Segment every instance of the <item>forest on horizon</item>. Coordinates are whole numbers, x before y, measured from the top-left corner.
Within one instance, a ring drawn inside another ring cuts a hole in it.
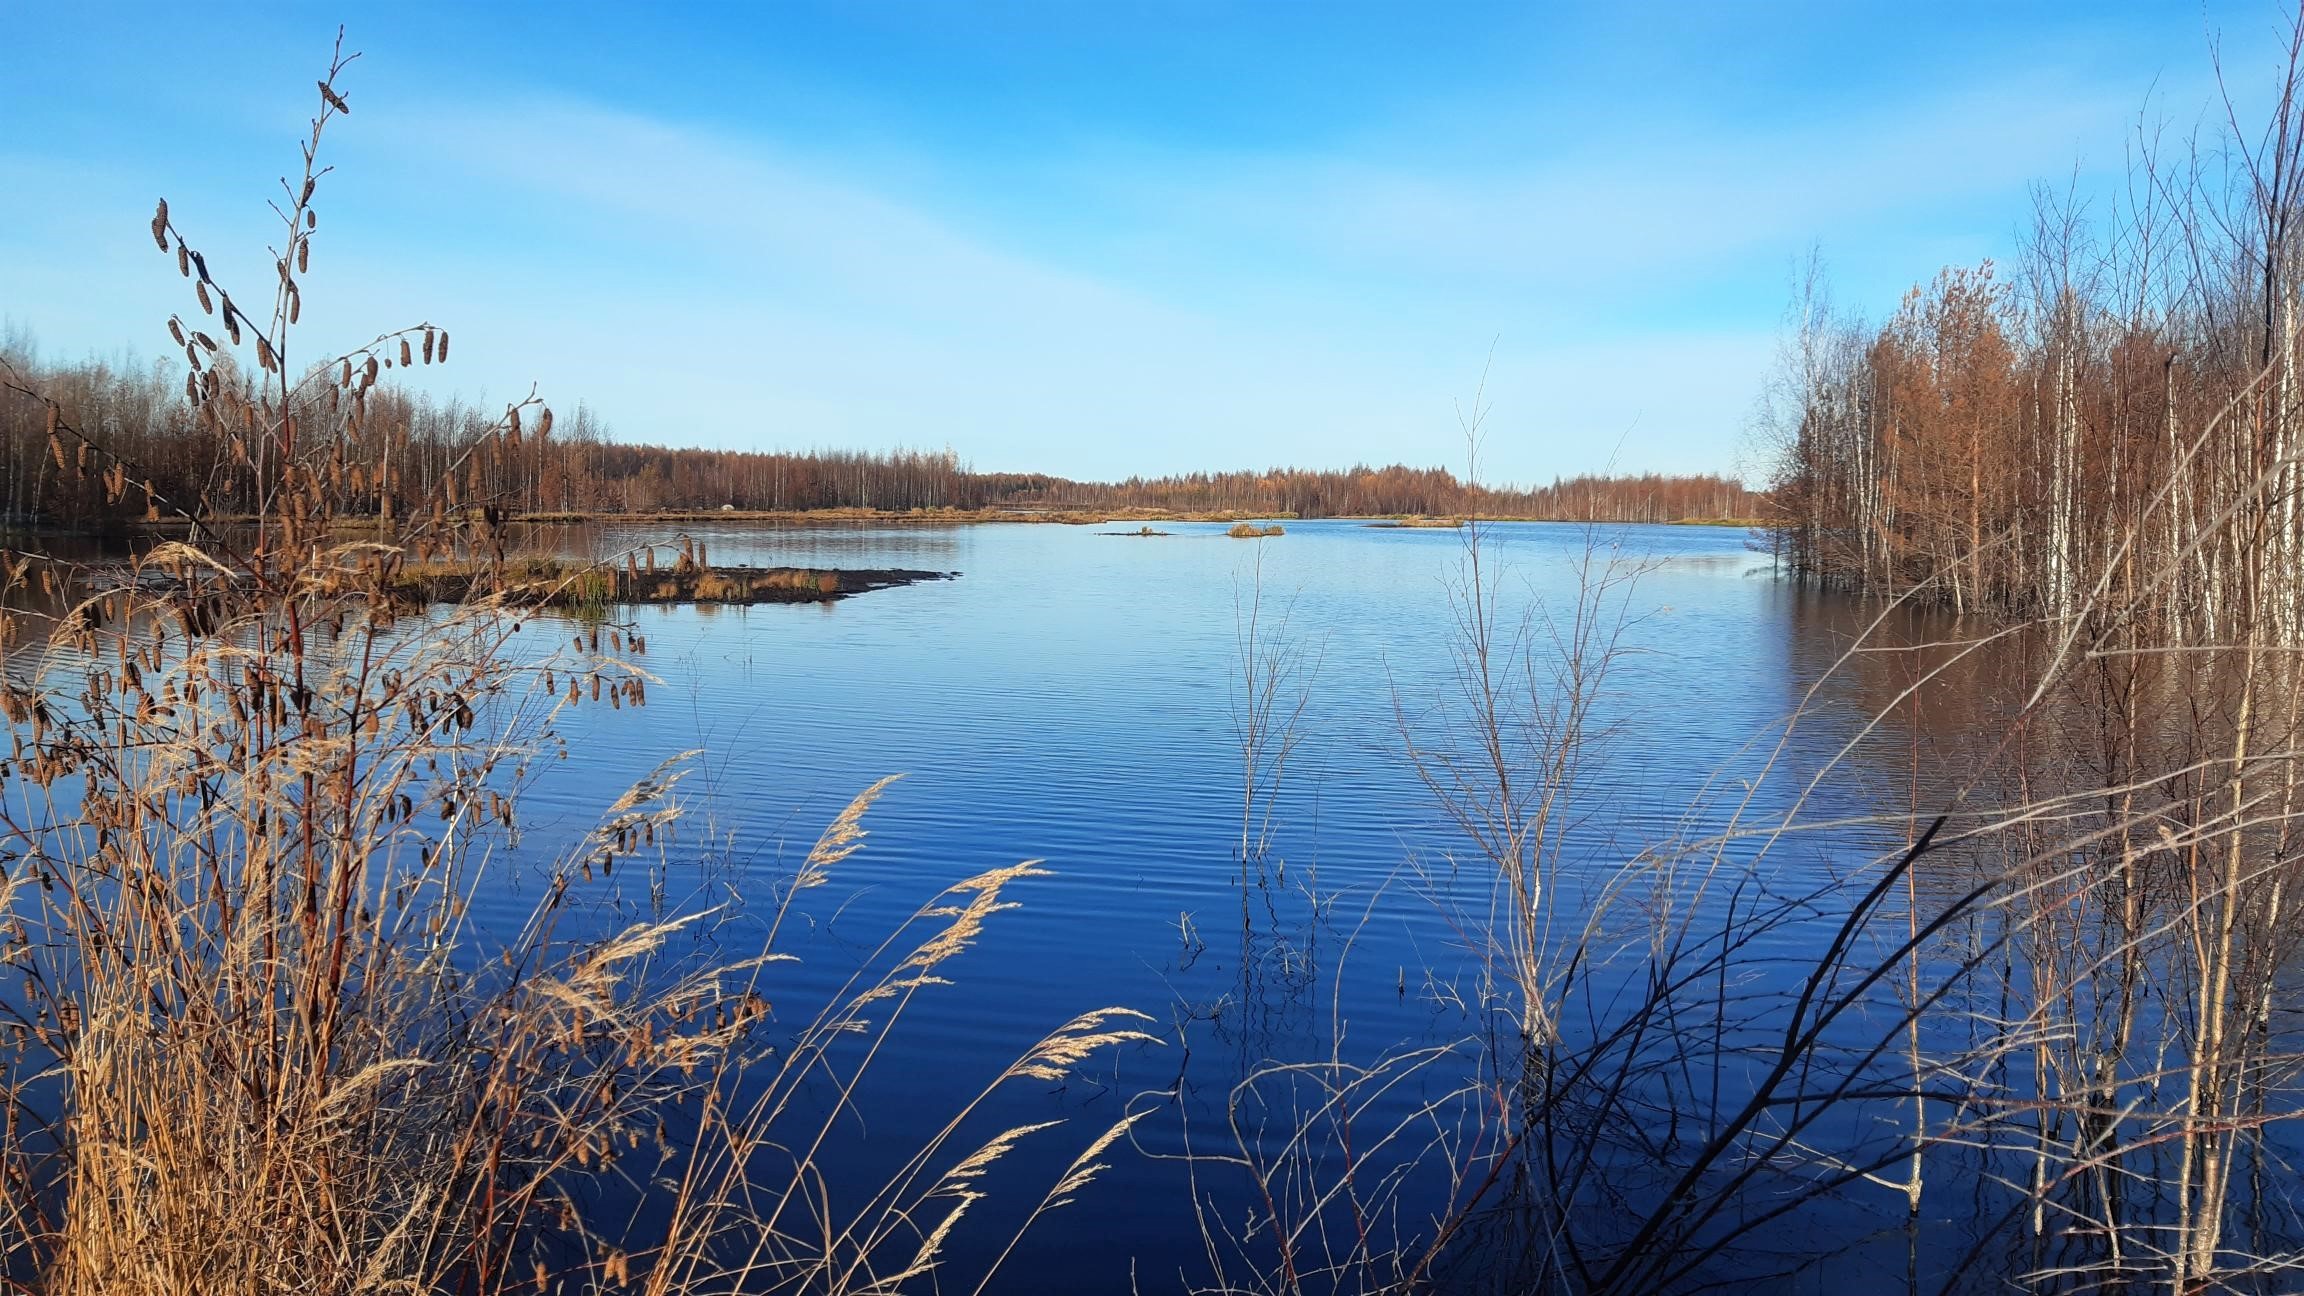
[[[978,472],[951,449],[761,451],[672,447],[618,441],[594,412],[579,404],[565,420],[532,412],[513,436],[496,441],[478,435],[502,414],[394,387],[387,379],[368,393],[362,418],[373,435],[337,452],[325,476],[349,515],[401,512],[440,493],[465,506],[489,505],[508,513],[642,514],[720,509],[769,512],[825,510],[1120,510],[1220,511],[1305,517],[1473,514],[1548,520],[1647,522],[1758,517],[1764,496],[1724,473],[1580,475],[1530,487],[1469,483],[1448,468],[1403,465],[1215,471],[1090,483],[1044,473]],[[227,470],[241,450],[203,425],[167,360],[138,370],[97,360],[42,365],[22,340],[0,339],[0,357],[59,405],[61,432],[27,401],[0,405],[0,467],[7,477],[0,518],[19,526],[102,527],[139,521],[157,498],[192,516],[230,516],[250,511],[249,481]],[[108,450],[105,474],[88,474],[68,428],[100,429]],[[112,465],[134,465],[115,484]]]

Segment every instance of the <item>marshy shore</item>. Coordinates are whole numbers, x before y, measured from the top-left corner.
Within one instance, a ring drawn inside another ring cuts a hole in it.
[[[373,586],[386,599],[412,605],[497,597],[514,606],[575,608],[626,605],[822,603],[890,588],[957,578],[959,572],[887,568],[835,568],[703,565],[686,556],[664,567],[630,558],[621,564],[532,555],[501,558],[473,557],[423,559],[395,564]],[[0,550],[0,573],[21,584],[29,577],[51,595],[84,596],[124,587],[155,594],[188,587],[181,573],[116,560],[92,563],[60,560]]]
[[[698,565],[686,562],[668,567],[614,566],[538,556],[498,561],[460,560],[411,563],[393,575],[389,588],[396,594],[420,602],[455,602],[477,595],[499,594],[522,606],[577,606],[611,604],[750,604],[828,602],[863,593],[956,577],[956,572],[885,568],[851,569]]]

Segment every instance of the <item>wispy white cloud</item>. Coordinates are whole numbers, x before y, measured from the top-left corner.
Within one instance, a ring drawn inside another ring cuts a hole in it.
[[[1506,132],[1534,128],[1492,105],[1456,104],[1450,147],[1417,154],[1400,136],[1290,153],[1163,153],[1119,140],[1037,160],[1032,193],[956,200],[883,158],[851,165],[764,136],[662,120],[564,97],[473,97],[363,116],[344,134],[339,219],[327,229],[311,318],[322,327],[430,316],[457,328],[457,363],[443,379],[591,400],[626,436],[738,445],[950,443],[986,466],[1104,475],[1263,463],[1458,459],[1453,407],[1478,382],[1493,342],[1491,470],[1518,479],[1602,468],[1725,467],[1773,349],[1778,290],[1788,258],[1809,240],[1866,230],[1861,253],[1914,278],[2007,229],[2026,181],[2114,143],[2134,107],[2124,87],[2094,89],[2049,78],[1993,91],[1947,87],[1926,103],[1881,101],[1860,113],[1763,129],[1631,111],[1551,122],[1535,144]],[[77,249],[89,319],[150,300],[157,273],[65,228],[100,208],[109,222],[149,201],[116,176],[92,175],[23,247]],[[56,302],[65,280],[22,263],[0,274],[0,301]]]

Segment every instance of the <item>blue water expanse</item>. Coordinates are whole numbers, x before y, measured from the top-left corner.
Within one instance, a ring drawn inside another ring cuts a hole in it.
[[[1052,876],[1019,882],[985,936],[915,1007],[871,1070],[831,1164],[850,1190],[865,1188],[1041,1033],[1088,1008],[1133,1007],[1169,1042],[1097,1057],[1082,1081],[1012,1085],[970,1128],[1063,1118],[1069,1125],[1003,1161],[953,1253],[966,1274],[1088,1139],[1127,1110],[1151,1108],[1099,1182],[1030,1233],[995,1284],[1000,1291],[1171,1290],[1209,1277],[1193,1193],[1228,1223],[1247,1211],[1246,1181],[1171,1158],[1223,1150],[1229,1090],[1260,1063],[1378,1056],[1475,1032],[1464,913],[1481,913],[1489,872],[1408,757],[1411,742],[1441,751],[1464,738],[1452,684],[1466,542],[1461,532],[1289,521],[1285,537],[1236,541],[1215,524],[1162,524],[1170,537],[1115,537],[1112,527],[1033,525],[860,529],[614,526],[558,533],[560,547],[604,555],[686,534],[705,543],[712,563],[934,569],[959,576],[822,605],[625,609],[656,679],[644,708],[580,707],[559,719],[569,755],[540,769],[524,801],[518,859],[565,849],[627,785],[675,753],[696,750],[685,833],[667,853],[670,904],[768,903],[816,835],[853,795],[888,774],[904,775],[870,811],[868,845],[814,892],[768,984],[781,1021],[800,1022],[905,915],[960,878],[1023,860],[1042,860]],[[1483,555],[1505,622],[1530,625],[1541,662],[1590,562],[1616,562],[1623,624],[1567,846],[1574,873],[1554,892],[1565,921],[1646,849],[1724,825],[1791,715],[1864,624],[1852,604],[1780,581],[1739,529],[1508,524],[1488,528]],[[1253,603],[1263,638],[1298,662],[1281,692],[1306,699],[1271,814],[1270,851],[1242,866],[1241,618]],[[1747,824],[1775,819],[1886,696],[1858,670],[1829,680],[1742,813]],[[1800,813],[1818,821],[1903,807],[1908,771],[1854,760],[1814,790]],[[1778,846],[1759,867],[1776,874],[1845,874],[1894,844],[1864,828]],[[515,880],[486,891],[482,921],[514,923],[535,897]],[[539,651],[570,628],[547,618],[527,630]],[[1386,1096],[1406,1111],[1428,1084]],[[1908,756],[1917,731],[1885,742]]]

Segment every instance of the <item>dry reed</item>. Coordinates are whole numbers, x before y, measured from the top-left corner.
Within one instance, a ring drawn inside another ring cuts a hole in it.
[[[393,437],[369,403],[384,361],[445,363],[448,332],[421,323],[301,368],[300,309],[324,129],[348,107],[338,85],[352,60],[339,39],[282,216],[274,310],[261,320],[224,293],[163,203],[150,228],[253,365],[178,321],[198,419],[233,446],[234,496],[259,502],[244,531],[202,527],[196,501],[149,499],[196,526],[109,575],[11,563],[0,641],[30,644],[5,660],[9,750],[0,764],[0,954],[15,977],[0,998],[0,1282],[40,1294],[460,1292],[879,1292],[934,1283],[985,1169],[1046,1126],[962,1134],[1003,1086],[1064,1075],[1094,1052],[1148,1038],[1117,1008],[1079,1016],[1022,1052],[877,1189],[835,1188],[822,1153],[843,1110],[798,1102],[803,1086],[830,1082],[849,1097],[917,997],[942,983],[1035,866],[990,870],[927,905],[814,1014],[784,1021],[769,1007],[786,916],[860,846],[875,784],[832,822],[741,951],[727,907],[630,917],[618,876],[661,877],[682,811],[680,759],[635,785],[579,845],[547,866],[534,908],[515,924],[473,916],[503,893],[489,866],[519,831],[519,787],[567,708],[645,700],[644,641],[621,625],[580,626],[574,648],[539,657],[519,633],[520,576],[503,554],[502,509],[476,467],[551,423],[532,395],[473,436],[436,495],[402,511],[345,453]],[[9,394],[43,403],[59,456],[131,493],[142,474],[10,370]],[[393,591],[437,564],[491,567],[499,578],[454,605],[410,617]],[[1093,1179],[1119,1127],[1094,1136],[1029,1218],[1058,1207]],[[375,537],[343,542],[333,522],[366,510],[385,520]],[[555,568],[533,579],[582,583],[615,574]],[[829,593],[828,574],[804,572],[791,582]],[[628,1220],[603,1211],[621,1192],[634,1200]]]

